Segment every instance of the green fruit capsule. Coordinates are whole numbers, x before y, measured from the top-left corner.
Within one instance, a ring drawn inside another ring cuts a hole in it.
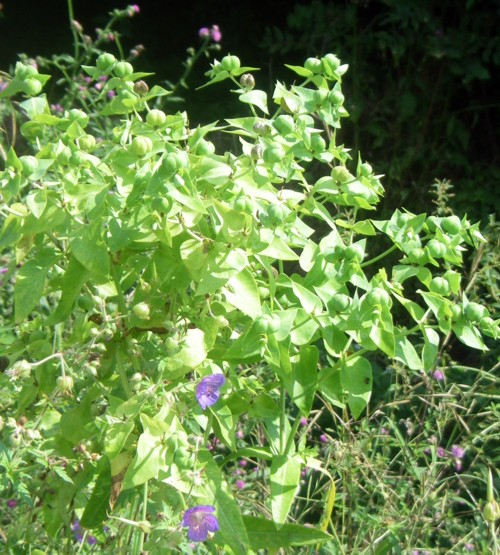
[[[323,63],[321,59],[311,57],[305,60],[304,66],[305,68],[315,74],[320,74],[323,70]]]
[[[320,153],[325,151],[326,147],[326,143],[325,139],[319,134],[315,133],[311,135],[311,151],[315,153]]]
[[[409,261],[413,264],[424,265],[427,261],[427,257],[426,253],[424,249],[420,247],[414,247],[408,255],[408,257]]]
[[[442,220],[441,225],[444,230],[452,235],[458,234],[461,228],[461,222],[458,216],[453,215],[447,217]]]
[[[22,83],[22,89],[25,94],[29,96],[33,96],[37,95],[41,92],[42,88],[41,82],[33,78],[29,78]]]
[[[339,67],[341,62],[339,58],[333,54],[329,53],[331,54],[326,54],[322,59],[322,61],[325,67],[332,73],[336,71]]]
[[[325,89],[318,89],[313,92],[313,102],[317,105],[322,105],[326,100],[329,96],[329,91]]]
[[[128,62],[122,61],[118,61],[120,62],[117,62],[113,69],[113,71],[114,75],[120,78],[122,78],[130,76],[133,72],[133,66]]]
[[[131,147],[133,153],[140,157],[142,157],[150,153],[153,147],[153,143],[149,137],[145,137],[139,136],[141,137],[135,137],[132,142]]]
[[[343,94],[340,90],[333,90],[329,95],[329,101],[335,106],[339,106],[343,104],[345,100],[345,98]]]
[[[80,149],[86,152],[90,152],[94,150],[96,145],[96,141],[95,137],[89,134],[84,135],[78,139],[78,145]]]
[[[144,302],[141,302],[135,305],[134,305],[133,309],[132,309],[134,313],[138,318],[146,320],[149,319],[150,315],[150,308],[148,304]]]
[[[272,334],[276,333],[279,329],[280,325],[280,319],[275,315],[271,315],[265,314],[258,317],[255,321],[254,326],[257,333],[262,334]]]
[[[208,156],[214,153],[215,151],[215,145],[210,141],[208,141],[204,139],[200,139],[196,146],[196,154],[200,156]]]
[[[443,258],[445,255],[447,250],[446,245],[435,239],[432,239],[427,243],[426,248],[429,254],[433,258]]]
[[[265,149],[263,154],[263,158],[266,163],[278,163],[282,161],[285,156],[284,149],[279,145],[274,145]]]
[[[239,69],[241,64],[239,58],[235,56],[231,55],[230,55],[223,57],[220,63],[222,69],[230,73]]]
[[[429,285],[429,290],[434,293],[441,295],[447,295],[450,291],[450,286],[448,282],[445,278],[439,276],[432,279]]]
[[[153,210],[164,214],[168,214],[172,206],[172,200],[168,197],[157,197],[152,200],[151,206]]]
[[[37,69],[33,66],[29,64],[25,64],[22,62],[17,62],[16,65],[14,74],[17,79],[23,80],[28,79],[38,74]]]
[[[253,211],[253,203],[251,198],[242,195],[235,199],[234,205],[234,209],[244,213],[251,214]]]
[[[488,310],[483,306],[478,303],[471,302],[466,305],[464,310],[464,314],[466,319],[472,322],[477,322],[484,318],[488,316]]]
[[[349,307],[351,303],[351,298],[347,295],[340,293],[334,295],[331,299],[328,304],[328,308],[335,313],[342,312],[346,311]]]
[[[272,225],[277,225],[283,222],[285,215],[285,211],[284,207],[280,204],[273,204],[268,207],[267,213],[267,221]]]
[[[80,127],[84,129],[88,124],[89,122],[89,116],[83,111],[79,109],[71,109],[68,113],[68,118],[70,122],[77,122],[80,126]]]
[[[104,72],[110,72],[113,68],[116,63],[116,59],[115,56],[109,53],[104,53],[97,57],[96,63],[96,67],[100,70]]]
[[[486,317],[481,318],[479,324],[480,328],[482,332],[490,332],[495,328],[495,324],[494,320],[490,317],[488,316],[484,316]]]
[[[377,306],[390,306],[391,302],[391,298],[387,291],[379,287],[372,289],[367,295],[366,300],[367,304],[372,307]]]
[[[148,112],[146,118],[146,122],[153,127],[161,127],[165,125],[166,121],[166,113],[161,110],[157,109],[153,109]]]
[[[365,162],[360,165],[360,174],[365,177],[368,177],[372,175],[373,174],[373,170],[371,165],[367,162]]]
[[[335,166],[332,170],[331,174],[333,178],[337,181],[341,183],[344,183],[353,179],[353,178],[352,174],[348,171],[346,167],[342,166]]]

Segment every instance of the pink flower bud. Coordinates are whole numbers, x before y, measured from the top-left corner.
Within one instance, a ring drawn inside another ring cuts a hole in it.
[[[210,31],[208,28],[204,27],[199,29],[198,34],[200,38],[208,38],[210,35]]]
[[[210,31],[210,35],[213,41],[217,43],[221,41],[222,37],[222,35],[221,33],[218,25],[213,25]]]

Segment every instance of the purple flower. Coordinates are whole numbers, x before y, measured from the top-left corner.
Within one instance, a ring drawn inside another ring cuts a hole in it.
[[[87,543],[90,545],[95,545],[97,542],[97,538],[95,536],[89,535],[87,538]]]
[[[237,489],[243,489],[245,486],[245,482],[243,480],[239,479],[237,481],[236,479],[235,485]]]
[[[202,27],[198,32],[199,37],[202,38],[208,38],[210,35],[210,30],[206,27]]]
[[[470,543],[466,543],[464,547],[465,547],[465,550],[469,552],[474,551],[474,547],[473,544]]]
[[[210,35],[212,39],[214,42],[218,43],[220,42],[222,38],[222,34],[221,33],[218,25],[213,25],[210,31]]]
[[[215,374],[204,377],[196,387],[196,397],[203,410],[216,403],[219,398],[220,393],[219,390],[225,382],[225,377],[221,374]]]
[[[444,379],[444,375],[442,371],[440,370],[436,370],[432,373],[432,377],[436,380],[439,381],[443,381]]]
[[[381,435],[388,435],[389,433],[390,432],[386,429],[388,428],[382,427],[380,431]]]
[[[216,532],[219,528],[219,524],[216,516],[210,513],[216,512],[214,506],[200,505],[189,509],[185,511],[182,522],[182,526],[188,527],[188,539],[192,541],[204,541],[207,539],[209,532]]]
[[[12,509],[13,507],[14,509],[17,505],[17,501],[14,499],[9,499],[7,502],[7,506]]]
[[[308,423],[307,418],[303,417],[300,420],[300,426],[304,427],[307,426]]]
[[[465,453],[465,449],[457,445],[453,445],[451,448],[451,455],[457,459],[462,459]]]
[[[244,438],[244,434],[242,430],[237,430],[235,435],[236,435],[237,440],[238,439],[242,439]]]
[[[328,443],[328,437],[324,434],[323,434],[319,436],[319,439],[321,443]]]
[[[133,4],[133,5],[128,6],[127,10],[129,17],[133,17],[136,14],[140,13],[140,8],[137,4]]]
[[[440,446],[437,449],[437,456],[440,457],[444,457],[446,456],[446,452],[444,448]]]

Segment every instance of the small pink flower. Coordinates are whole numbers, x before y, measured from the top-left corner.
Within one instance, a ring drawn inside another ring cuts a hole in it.
[[[300,426],[304,427],[307,426],[308,423],[307,418],[303,417],[300,420]]]
[[[242,430],[237,430],[235,435],[236,435],[237,440],[238,439],[242,439],[244,438],[244,434]]]
[[[444,379],[444,375],[442,371],[440,370],[436,370],[432,373],[432,377],[436,380],[439,381],[443,381]]]
[[[206,27],[202,27],[204,28],[199,29],[198,34],[200,38],[208,38],[210,35],[210,30]]]
[[[236,480],[235,484],[236,488],[241,490],[242,489],[245,487],[245,482],[243,480],[239,479],[240,480]]]
[[[446,452],[444,448],[440,446],[437,449],[437,456],[440,457],[444,457],[446,456]]]
[[[462,459],[465,453],[465,449],[461,447],[458,445],[452,445],[451,450],[451,452],[452,456],[458,459]]]
[[[319,436],[319,439],[321,443],[328,443],[328,437],[324,434],[323,434]]]
[[[389,433],[390,432],[386,429],[388,428],[382,427],[380,431],[381,435],[388,435]]]
[[[218,43],[220,42],[222,38],[222,34],[221,33],[218,25],[213,25],[210,31],[210,35],[212,39],[214,42]]]
[[[15,508],[17,505],[17,501],[14,499],[9,499],[7,502],[7,506],[10,508]]]
[[[109,90],[107,93],[107,97],[110,98],[112,98],[116,96],[116,92],[113,90]]]
[[[132,17],[137,14],[140,13],[140,7],[136,4],[135,4],[128,6],[128,8],[127,9],[129,17]]]
[[[247,461],[243,459],[241,460],[240,460],[238,464],[239,464],[240,467],[246,467],[248,463],[247,462]]]

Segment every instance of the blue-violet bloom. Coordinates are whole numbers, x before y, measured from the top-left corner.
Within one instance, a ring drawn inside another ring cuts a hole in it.
[[[221,374],[215,374],[204,377],[196,387],[196,397],[202,409],[204,410],[208,407],[216,403],[219,398],[220,394],[219,390],[225,382],[225,377]]]
[[[207,505],[200,505],[186,510],[183,517],[182,525],[188,527],[188,538],[192,541],[204,541],[207,539],[209,532],[216,532],[219,528],[219,524],[215,515],[211,514],[215,512],[215,507]]]

